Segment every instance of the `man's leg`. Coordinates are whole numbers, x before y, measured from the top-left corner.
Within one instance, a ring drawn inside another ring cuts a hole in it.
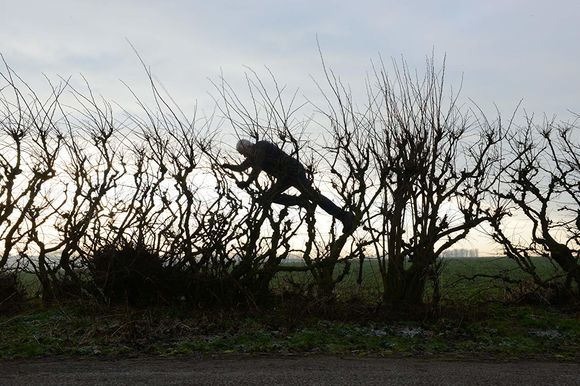
[[[309,204],[309,200],[301,196],[290,195],[281,193],[273,198],[272,202],[286,206],[301,206],[299,207],[307,208]]]
[[[306,197],[322,208],[326,212],[341,221],[346,228],[350,228],[352,226],[353,216],[351,213],[344,211],[325,196],[313,188],[309,180],[304,175],[297,178],[296,184],[294,186]]]
[[[292,185],[285,179],[278,179],[262,196],[259,201],[271,203],[272,202],[281,204],[286,205],[296,205],[294,204],[286,204],[283,202],[278,202],[278,196],[288,196],[281,194],[286,190]]]
[[[300,196],[290,195],[283,193],[286,190],[292,185],[290,181],[286,179],[278,179],[272,186],[272,187],[265,192],[260,199],[261,202],[267,202],[274,203],[286,206],[299,206],[307,209],[311,202],[307,198]]]

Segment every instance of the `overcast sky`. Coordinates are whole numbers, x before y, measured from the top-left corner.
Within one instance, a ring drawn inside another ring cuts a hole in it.
[[[282,84],[301,89],[308,98],[316,99],[312,78],[317,79],[322,73],[317,44],[317,38],[326,61],[344,81],[356,88],[361,86],[373,60],[405,57],[411,68],[422,68],[426,57],[433,52],[439,60],[446,54],[449,83],[457,85],[463,76],[463,97],[474,101],[487,112],[493,111],[495,103],[503,113],[510,113],[523,98],[523,107],[528,113],[555,115],[565,120],[572,117],[569,111],[580,113],[580,0],[548,0],[364,1],[277,1],[165,0],[161,1],[83,0],[0,0],[0,52],[11,67],[35,88],[43,88],[43,73],[52,79],[73,75],[78,82],[83,74],[98,93],[130,110],[135,104],[121,80],[127,83],[140,95],[147,94],[148,88],[146,76],[127,40],[131,41],[153,72],[182,107],[189,111],[197,100],[202,110],[211,109],[211,84],[208,79],[217,79],[221,71],[234,86],[242,85],[245,65],[262,72],[267,66]]]
[[[487,111],[495,102],[502,111],[511,111],[522,98],[526,111],[569,118],[569,110],[580,112],[580,77],[578,71],[580,60],[580,1],[576,0],[398,1],[255,1],[170,1],[73,0],[29,1],[0,0],[0,51],[11,66],[25,79],[35,85],[42,83],[42,73],[51,77],[83,74],[102,95],[123,103],[131,99],[119,79],[127,82],[139,92],[146,89],[145,76],[126,39],[132,42],[157,77],[167,88],[179,103],[189,108],[196,99],[202,106],[209,102],[208,93],[212,88],[207,78],[215,79],[222,71],[228,80],[236,84],[247,66],[260,70],[268,66],[282,83],[309,93],[314,90],[311,78],[320,76],[321,69],[316,40],[318,39],[327,62],[347,83],[361,85],[372,60],[404,56],[412,67],[422,68],[426,56],[434,52],[437,58],[447,54],[447,70],[452,84],[464,76],[462,95],[475,101]]]

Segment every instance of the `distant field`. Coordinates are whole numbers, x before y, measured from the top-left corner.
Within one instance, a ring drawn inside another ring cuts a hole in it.
[[[530,280],[529,276],[521,270],[513,260],[505,257],[480,257],[478,258],[446,258],[443,262],[443,269],[441,277],[441,291],[443,300],[464,301],[478,300],[489,298],[505,297],[508,285],[500,280],[476,275],[502,276],[514,280],[521,280],[523,285]],[[373,259],[366,259],[362,268],[362,284],[357,283],[361,264],[357,261],[351,261],[349,273],[336,289],[339,296],[357,295],[372,300],[380,298],[382,284],[378,262]],[[273,285],[275,289],[280,290],[291,287],[293,282],[305,285],[312,281],[308,273],[281,273]],[[533,260],[541,277],[551,277],[559,273],[546,259],[538,257]],[[344,264],[338,264],[337,275],[344,268]],[[429,282],[428,297],[431,292],[432,286]],[[286,264],[302,264],[300,261]]]
[[[445,258],[441,278],[441,292],[443,300],[460,301],[467,301],[498,298],[504,298],[507,290],[510,286],[500,280],[487,277],[474,277],[478,275],[501,276],[514,280],[520,280],[524,282],[530,282],[529,276],[520,270],[515,262],[505,257],[482,257],[478,258]],[[368,259],[363,263],[362,284],[357,284],[361,264],[357,261],[351,261],[349,271],[342,282],[337,285],[337,293],[339,297],[346,297],[355,296],[365,298],[372,302],[380,300],[382,284],[378,262],[374,259]],[[280,292],[298,287],[304,288],[313,283],[309,272],[297,272],[291,273],[283,272],[278,274],[272,284],[273,291]],[[557,270],[545,259],[537,257],[534,261],[540,275],[547,278],[558,274]],[[40,287],[35,275],[30,273],[21,273],[21,281],[31,296],[36,294]],[[334,272],[338,275],[344,270],[345,264],[340,262]],[[290,265],[304,265],[300,260],[293,260],[283,263]],[[431,294],[432,284],[430,281],[427,291],[427,297]]]

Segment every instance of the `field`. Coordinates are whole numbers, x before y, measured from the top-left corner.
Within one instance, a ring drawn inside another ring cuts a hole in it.
[[[524,294],[531,289],[532,283],[529,276],[524,273],[515,262],[504,257],[482,257],[480,258],[448,258],[443,260],[440,284],[443,303],[463,304],[467,305],[474,302],[505,301]],[[378,262],[372,259],[366,259],[363,265],[362,280],[360,286],[357,282],[360,270],[360,265],[358,261],[352,262],[348,274],[338,286],[338,295],[347,298],[357,296],[372,302],[380,300],[381,288],[382,284]],[[274,285],[278,290],[291,287],[291,283],[307,285],[308,280],[304,274],[283,274],[279,275],[278,280]],[[558,275],[559,271],[546,260],[538,257],[532,260],[541,278],[550,278]],[[432,294],[432,283],[429,284],[427,298]],[[337,274],[344,269],[344,264],[338,266]],[[512,282],[509,286],[503,279]]]
[[[580,313],[577,308],[552,306],[537,300],[532,302],[524,296],[526,283],[515,285],[483,277],[472,279],[474,275],[495,275],[501,272],[511,279],[526,279],[511,262],[501,258],[448,259],[441,279],[442,299],[439,307],[413,312],[387,310],[380,306],[379,274],[376,262],[370,261],[363,265],[363,285],[357,285],[358,268],[356,264],[338,288],[337,300],[331,304],[322,304],[308,299],[285,296],[284,288],[291,284],[307,286],[304,275],[284,274],[277,278],[275,292],[281,295],[268,306],[228,309],[216,309],[180,307],[146,309],[112,308],[85,302],[59,303],[49,307],[33,300],[25,309],[17,313],[0,317],[0,358],[23,358],[60,355],[113,357],[140,355],[169,356],[208,355],[234,353],[299,353],[308,354],[319,353],[349,355],[442,357],[449,358],[547,358],[578,361],[580,357]],[[543,275],[553,274],[550,266],[542,265]]]

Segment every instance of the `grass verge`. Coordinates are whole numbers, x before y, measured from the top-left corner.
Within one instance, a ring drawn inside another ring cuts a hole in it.
[[[380,313],[368,317],[365,321],[328,319],[313,316],[300,320],[284,315],[284,311],[263,312],[257,311],[248,312],[153,309],[144,311],[88,309],[84,306],[70,306],[33,310],[8,317],[0,317],[0,358],[7,359],[65,355],[82,356],[128,356],[135,355],[184,356],[200,354],[255,353],[288,354],[297,353],[306,354],[317,353],[346,355],[403,356],[441,356],[457,358],[535,358],[579,361],[580,357],[580,312],[542,307],[518,306],[489,306],[477,315],[469,318],[405,319],[390,320]]]
[[[0,316],[0,358],[5,359],[66,355],[81,356],[118,356],[141,355],[173,356],[204,355],[235,353],[310,354],[315,353],[349,355],[446,357],[463,358],[535,358],[580,361],[580,308],[553,307],[540,303],[523,305],[517,302],[519,289],[525,293],[526,287],[510,287],[501,282],[480,275],[501,273],[513,279],[526,279],[508,259],[452,259],[447,265],[442,277],[443,298],[439,309],[412,313],[381,309],[376,261],[365,263],[363,285],[356,284],[358,269],[357,265],[337,289],[337,301],[328,306],[308,297],[307,292],[300,296],[285,295],[284,288],[290,280],[304,286],[306,274],[299,278],[284,274],[277,278],[278,296],[267,308],[249,310],[235,309],[199,309],[178,307],[138,310],[120,307],[110,308],[93,304],[70,303],[49,307],[38,304],[28,304],[28,308],[16,314]],[[542,267],[544,275],[552,275],[551,266]]]

